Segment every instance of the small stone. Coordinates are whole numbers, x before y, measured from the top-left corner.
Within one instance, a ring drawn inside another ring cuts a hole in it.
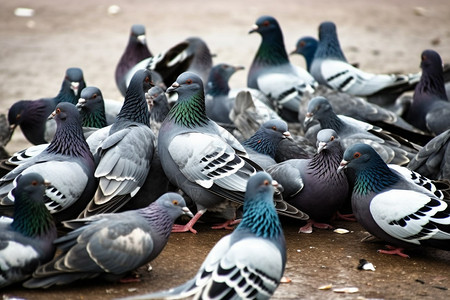
[[[349,230],[342,228],[338,228],[333,231],[334,232],[340,234],[344,234],[349,233]]]
[[[290,283],[293,281],[288,277],[284,276],[280,279],[280,283]]]
[[[128,292],[136,292],[137,290],[137,288],[128,288]]]
[[[117,15],[119,12],[120,14],[121,8],[117,5],[110,5],[107,10],[107,13],[110,15]]]
[[[342,288],[339,288],[333,289],[333,292],[338,293],[342,293],[351,294],[359,292],[359,289],[356,287],[346,287]]]
[[[427,11],[424,7],[414,7],[413,11],[416,16],[425,16]]]

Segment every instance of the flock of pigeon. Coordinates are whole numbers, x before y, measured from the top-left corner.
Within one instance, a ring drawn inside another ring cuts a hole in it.
[[[280,283],[286,263],[286,248],[281,223],[285,217],[299,220],[300,232],[311,233],[314,228],[331,228],[334,217],[357,221],[373,236],[392,245],[392,249],[379,251],[407,257],[405,249],[428,246],[450,251],[450,172],[448,144],[450,137],[450,107],[445,88],[448,72],[437,52],[425,49],[420,58],[422,72],[415,74],[370,74],[348,63],[339,43],[336,26],[331,22],[320,23],[318,38],[304,37],[299,40],[293,53],[305,56],[307,70],[291,64],[277,19],[262,15],[249,32],[261,34],[262,40],[249,70],[247,87],[232,89],[228,83],[231,76],[244,67],[213,63],[209,48],[199,37],[188,38],[160,55],[153,55],[146,46],[144,25],[133,25],[127,46],[117,66],[115,77],[117,85],[124,97],[123,103],[104,99],[99,88],[86,85],[81,68],[67,68],[59,94],[52,98],[18,101],[9,108],[10,136],[17,125],[32,145],[2,161],[0,184],[0,288],[19,282],[26,288],[46,288],[92,278],[123,280],[130,272],[154,259],[163,251],[171,232],[197,232],[194,228],[196,221],[221,223],[213,227],[234,230],[214,246],[193,279],[171,290],[131,297],[137,299],[198,297],[208,299],[269,299]],[[295,128],[296,134],[289,133],[288,125]]]

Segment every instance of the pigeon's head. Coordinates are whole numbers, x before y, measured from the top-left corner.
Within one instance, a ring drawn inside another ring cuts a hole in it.
[[[200,91],[203,91],[203,83],[201,78],[196,74],[192,72],[185,72],[180,74],[174,83],[165,91],[169,94],[173,93],[177,93],[179,95],[184,94],[188,95],[192,95],[196,94]]]
[[[79,110],[84,110],[92,112],[92,111],[96,111],[97,109],[101,109],[102,106],[104,110],[104,103],[103,99],[102,94],[99,88],[91,86],[84,88],[81,92],[80,97],[76,106]]]
[[[172,218],[174,220],[181,216],[182,215],[186,215],[190,217],[194,216],[187,206],[185,201],[181,195],[176,193],[167,193],[156,200],[157,204],[164,208],[167,212]]]
[[[10,130],[14,130],[16,126],[20,124],[23,119],[23,115],[27,108],[27,102],[25,101],[18,101],[11,106],[8,112],[8,121],[10,126]]]
[[[155,86],[150,89],[146,95],[146,98],[150,113],[152,119],[159,120],[158,116],[160,116],[162,120],[167,114],[170,109],[169,103],[165,93],[163,89],[159,86]]]
[[[130,40],[132,40],[136,41],[141,44],[145,45],[146,43],[145,26],[141,24],[134,24],[131,28],[130,36]]]
[[[293,140],[292,136],[288,130],[288,125],[284,120],[278,119],[274,119],[266,122],[261,126],[262,129],[267,136],[275,140],[279,140],[279,141],[286,138],[292,140]]]
[[[80,68],[78,68],[72,67],[74,68],[69,68],[66,70],[65,77],[63,84],[64,85],[69,86],[70,88],[76,96],[80,96],[80,94],[81,90],[85,88],[86,86],[84,79],[83,72]]]
[[[210,72],[208,81],[208,85],[211,82],[219,80],[224,80],[228,82],[232,75],[236,72],[240,70],[243,70],[245,68],[242,66],[233,66],[225,63],[221,63],[216,65],[210,70]]]
[[[253,199],[260,199],[260,197],[254,197],[258,194],[269,195],[272,197],[269,197],[270,201],[273,201],[274,188],[278,186],[278,183],[272,179],[272,178],[268,173],[264,172],[257,172],[256,174],[250,177],[247,183],[246,191],[245,202],[250,201]]]
[[[338,142],[338,136],[336,132],[332,129],[321,129],[317,134],[317,140],[316,145],[317,149],[317,153],[319,153],[326,149],[328,149]]]
[[[336,26],[333,22],[329,21],[325,21],[327,22],[322,22],[319,26],[319,30],[318,37],[319,35],[319,40],[323,40],[324,38],[333,37],[337,35],[337,31]]]
[[[81,124],[79,111],[78,111],[77,107],[73,104],[68,102],[62,102],[57,105],[57,106],[53,113],[50,115],[49,119],[54,118],[57,124],[61,122],[74,121],[78,122]]]
[[[44,194],[45,190],[50,184],[50,182],[46,181],[40,174],[36,173],[29,173],[22,175],[18,176],[16,186],[11,192],[11,193],[16,203],[16,199],[24,198],[22,196],[26,195],[26,198],[31,200],[38,201],[42,202],[42,198]]]
[[[290,53],[291,54],[299,54],[304,56],[305,57],[313,57],[316,51],[318,45],[318,41],[314,37],[308,36],[307,36],[300,38],[297,42],[296,47],[297,48]]]
[[[427,49],[429,50],[424,50],[421,55],[421,63],[420,67],[425,71],[430,70],[434,70],[432,69],[438,70],[442,72],[443,66],[442,60],[440,56],[436,51]]]
[[[270,16],[260,16],[256,21],[252,28],[249,32],[250,33],[258,32],[260,34],[264,36],[267,33],[276,31],[280,31],[280,29],[279,25],[277,21],[274,17]]]
[[[140,94],[142,92],[147,93],[154,84],[152,76],[150,71],[146,69],[141,69],[137,71],[136,71],[132,78],[130,82],[130,84],[127,90],[127,94],[126,99],[128,95],[128,94],[132,95],[136,93]]]
[[[343,158],[338,169],[338,171],[349,168],[355,170],[361,170],[365,168],[368,163],[375,161],[382,161],[382,160],[374,149],[370,145],[361,143],[356,143],[346,149],[344,153]]]
[[[315,120],[319,120],[322,118],[327,117],[328,114],[333,111],[332,107],[328,100],[324,97],[321,96],[317,97],[313,97],[308,104],[307,112],[305,118],[304,122],[304,126],[307,127],[311,122]]]

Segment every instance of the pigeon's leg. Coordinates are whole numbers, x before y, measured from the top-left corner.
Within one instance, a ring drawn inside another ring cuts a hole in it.
[[[298,232],[301,233],[312,233],[313,229],[313,227],[321,229],[333,229],[333,226],[329,225],[330,224],[316,222],[313,220],[309,219],[307,222],[307,224],[301,227]]]
[[[408,255],[403,252],[404,250],[404,248],[394,247],[395,246],[386,245],[386,249],[387,248],[390,250],[385,250],[381,249],[376,251],[379,253],[393,255],[398,255],[405,258],[410,258],[409,255]]]
[[[340,212],[336,212],[336,216],[335,219],[338,220],[342,220],[355,222],[357,221],[353,213],[349,214],[341,214]]]
[[[201,209],[203,210],[198,210],[198,211],[195,215],[188,223],[184,225],[174,224],[172,228],[172,232],[185,232],[190,231],[195,234],[198,232],[193,228],[193,226],[206,211],[206,209]]]
[[[221,224],[217,224],[217,225],[210,227],[213,229],[221,229],[234,230],[235,227],[233,226],[240,223],[241,219],[235,220],[235,219],[233,220],[228,220]]]

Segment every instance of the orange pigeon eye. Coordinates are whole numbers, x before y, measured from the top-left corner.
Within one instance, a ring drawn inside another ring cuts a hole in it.
[[[272,126],[272,128],[275,132],[277,129],[277,127],[276,126]]]
[[[59,114],[61,112],[60,108],[57,108],[56,110],[56,114]]]
[[[176,200],[174,200],[172,201],[173,205],[177,205],[180,203]]]
[[[332,141],[336,138],[333,136],[332,136],[330,137],[330,141]]]
[[[264,180],[263,184],[266,186],[268,186],[270,184],[269,180]]]
[[[353,156],[354,158],[358,158],[362,155],[358,152],[357,152],[356,153],[355,152]]]
[[[187,79],[186,82],[186,84],[190,85],[190,83],[191,85],[193,81],[192,80],[192,79]]]
[[[38,181],[35,180],[31,182],[31,185],[36,186],[38,185]]]
[[[267,21],[264,21],[262,25],[265,27],[268,27],[270,24],[270,22],[266,20]]]

